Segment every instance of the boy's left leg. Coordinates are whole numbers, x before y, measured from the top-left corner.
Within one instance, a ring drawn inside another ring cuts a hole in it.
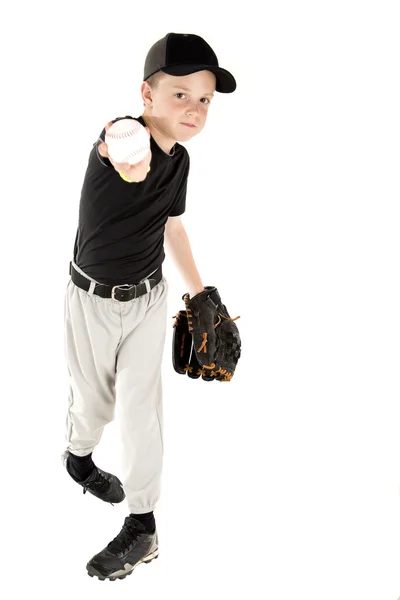
[[[163,457],[163,428],[161,368],[166,332],[166,317],[168,284],[164,277],[159,284],[151,291],[147,309],[142,321],[132,329],[128,328],[129,316],[127,314],[125,335],[117,354],[116,379],[117,412],[122,441],[122,478],[130,512],[138,515],[152,511],[160,497],[161,476]]]
[[[144,297],[123,304],[122,310],[123,338],[117,353],[116,374],[116,410],[122,436],[122,478],[130,513],[117,537],[87,564],[88,575],[97,575],[100,579],[111,578],[123,578],[133,570],[138,563],[150,561],[158,556],[158,540],[153,511],[160,497],[163,456],[163,428],[161,366],[165,341],[168,284],[164,278]],[[140,311],[141,319],[138,323],[137,301],[146,302],[145,310]]]

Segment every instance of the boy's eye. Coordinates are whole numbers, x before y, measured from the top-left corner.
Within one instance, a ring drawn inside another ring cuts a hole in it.
[[[210,100],[207,98],[202,98],[201,101],[204,104],[210,104]],[[179,97],[185,97],[185,94],[183,93],[177,93],[174,95],[180,99],[182,99]]]

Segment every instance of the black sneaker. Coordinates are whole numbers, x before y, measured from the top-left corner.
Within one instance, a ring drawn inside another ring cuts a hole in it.
[[[158,537],[156,528],[152,534],[146,530],[143,524],[133,517],[126,517],[121,531],[117,537],[105,548],[88,562],[87,567],[88,574],[92,577],[97,576],[99,580],[103,580],[108,579],[112,581],[119,579],[124,579],[127,575],[131,574],[137,565],[141,563],[148,563],[157,558],[159,553],[158,546]]]
[[[81,481],[77,480],[70,472],[68,466],[68,451],[63,456],[63,463],[71,477],[80,485],[83,487],[83,491],[84,495],[88,491],[96,497],[111,504],[123,502],[125,495],[121,481],[115,476],[102,470],[95,466],[91,473],[85,480]]]

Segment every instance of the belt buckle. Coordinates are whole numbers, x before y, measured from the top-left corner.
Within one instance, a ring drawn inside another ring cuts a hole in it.
[[[135,299],[136,297],[136,285],[134,284],[123,284],[121,285],[116,285],[112,287],[111,294],[111,298],[118,301],[125,301],[123,300],[119,300],[115,297],[115,293],[116,289],[119,289],[123,291],[128,291],[133,288],[135,288]]]

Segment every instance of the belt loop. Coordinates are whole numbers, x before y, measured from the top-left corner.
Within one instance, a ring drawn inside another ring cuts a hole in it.
[[[145,284],[146,288],[146,293],[149,293],[151,289],[151,288],[150,284],[149,279],[146,279],[143,283]]]
[[[93,280],[92,282],[91,280],[88,292],[88,293],[91,297],[93,295],[96,284]]]

